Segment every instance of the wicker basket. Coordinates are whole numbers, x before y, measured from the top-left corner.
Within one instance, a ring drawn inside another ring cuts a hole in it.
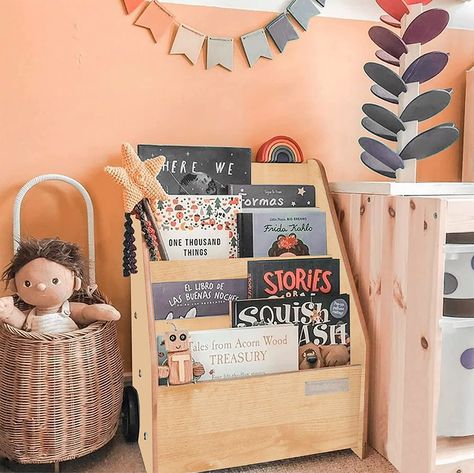
[[[110,441],[116,432],[120,416],[123,388],[123,369],[117,338],[116,324],[112,322],[96,322],[83,329],[64,334],[49,335],[19,330],[7,325],[0,326],[0,452],[9,459],[21,463],[48,463],[59,462],[79,457],[95,451]]]
[[[23,331],[4,324],[0,325],[0,454],[18,463],[56,463],[76,458],[92,452],[103,446],[113,438],[119,424],[123,390],[123,368],[115,322],[96,322],[82,329],[67,333],[51,334]],[[20,191],[15,202],[14,217],[14,241],[20,236],[19,216],[22,199],[28,190],[35,185],[46,180],[59,180],[70,183],[80,191],[86,201],[88,215],[90,274],[91,283],[95,283],[93,223],[92,203],[88,194],[80,184],[65,176],[55,175],[39,176],[26,184]]]

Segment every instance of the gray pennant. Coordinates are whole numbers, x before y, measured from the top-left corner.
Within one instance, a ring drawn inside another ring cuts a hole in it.
[[[213,37],[208,37],[207,44],[207,70],[217,65],[220,65],[230,71],[232,71],[233,67],[233,38]]]
[[[264,30],[260,28],[259,30],[246,34],[241,37],[241,41],[250,67],[252,67],[257,62],[260,57],[264,57],[269,59],[273,59],[269,44]]]
[[[284,51],[286,45],[289,41],[298,39],[299,37],[296,31],[293,26],[290,22],[286,13],[283,13],[266,26],[266,29],[272,38],[280,52]]]
[[[308,29],[310,19],[314,16],[318,15],[320,12],[312,0],[295,0],[288,6],[287,10],[304,30]]]

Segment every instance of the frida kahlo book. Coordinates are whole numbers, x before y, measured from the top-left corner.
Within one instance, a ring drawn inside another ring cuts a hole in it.
[[[327,254],[326,213],[313,207],[312,209],[254,209],[250,212],[246,209],[237,215],[237,222],[239,257],[275,257],[314,256]]]

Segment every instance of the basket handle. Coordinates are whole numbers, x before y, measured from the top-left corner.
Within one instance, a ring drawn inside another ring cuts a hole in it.
[[[90,196],[86,189],[77,181],[69,177],[58,174],[44,174],[36,177],[27,182],[19,191],[15,199],[13,210],[13,249],[15,254],[19,246],[19,240],[21,236],[20,227],[20,213],[23,200],[28,191],[33,187],[40,183],[47,181],[61,181],[70,184],[80,192],[86,204],[88,231],[88,248],[89,266],[88,264],[90,286],[95,287],[95,248],[94,225],[94,214],[92,201]]]

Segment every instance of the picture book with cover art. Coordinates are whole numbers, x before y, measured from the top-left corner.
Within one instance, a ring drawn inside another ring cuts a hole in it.
[[[251,149],[238,147],[196,146],[168,145],[138,144],[137,150],[140,159],[144,161],[148,159],[162,155],[166,157],[166,161],[159,175],[159,180],[164,189],[168,194],[195,195],[221,195],[229,193],[228,185],[233,184],[251,184]]]
[[[205,280],[170,282],[157,282],[152,284],[153,297],[155,317],[156,320],[169,320],[181,318],[189,319],[198,317],[224,315],[228,314],[229,307],[229,303],[234,300],[246,297],[247,291],[247,279],[223,279],[221,280]]]
[[[313,207],[312,209],[254,209],[250,212],[247,208],[237,215],[237,225],[239,245],[239,257],[275,257],[314,256],[327,254],[326,213]]]
[[[238,256],[237,225],[237,215],[241,209],[240,196],[203,196],[199,195],[189,196],[171,196],[167,201],[159,202],[158,207],[161,235],[170,260],[195,259],[204,257],[209,258],[234,258]]]
[[[311,343],[322,345],[347,344],[350,336],[350,307],[348,294],[326,295],[319,295],[294,298],[242,299],[230,302],[232,327],[245,327],[257,325],[293,324],[299,327],[299,346]]]
[[[190,336],[192,360],[202,364],[205,371],[203,375],[194,381],[208,381],[239,377],[243,377],[295,371],[298,371],[298,328],[290,324],[283,325],[191,331]],[[158,334],[157,339],[158,365],[162,365],[166,362],[167,354],[163,341],[163,336]],[[162,379],[159,384],[164,384]]]
[[[253,299],[275,297],[296,297],[320,294],[340,294],[340,261],[326,256],[325,258],[288,258],[253,261],[247,262],[248,274],[248,298]]]

